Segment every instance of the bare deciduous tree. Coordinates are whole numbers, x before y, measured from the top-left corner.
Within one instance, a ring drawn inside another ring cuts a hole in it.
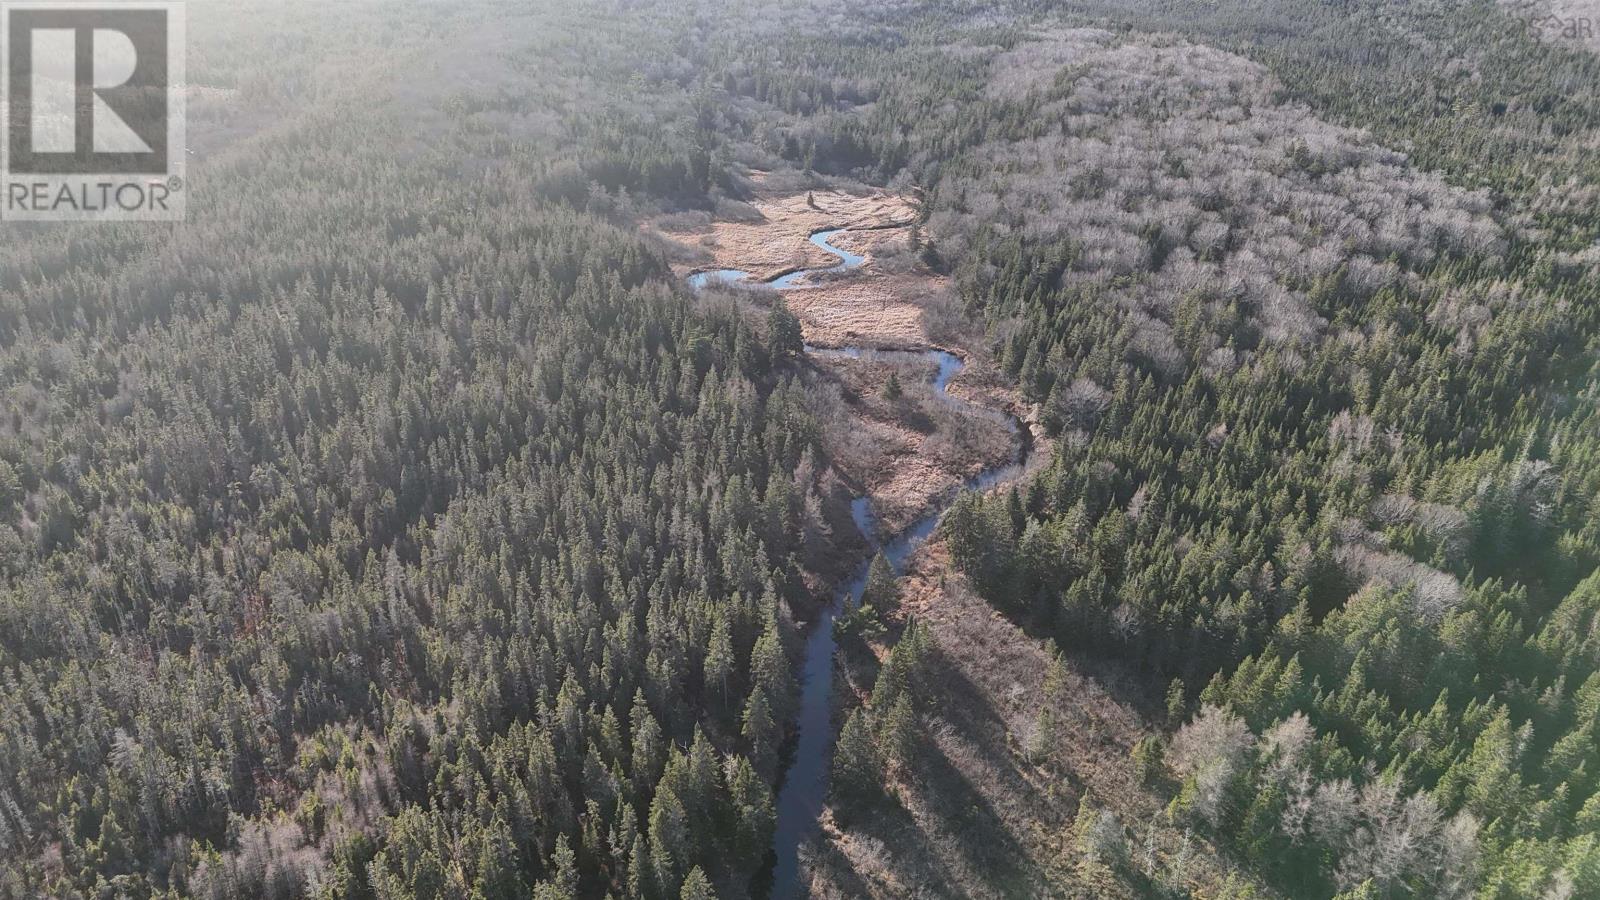
[[[1183,775],[1195,779],[1194,810],[1214,826],[1220,821],[1228,787],[1241,772],[1255,740],[1244,720],[1221,708],[1209,704],[1202,707],[1193,720],[1180,729],[1173,740],[1170,758],[1176,770]]]

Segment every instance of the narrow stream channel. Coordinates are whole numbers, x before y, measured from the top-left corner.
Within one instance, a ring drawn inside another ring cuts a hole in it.
[[[826,799],[829,764],[835,736],[832,715],[833,659],[836,648],[833,623],[840,613],[860,602],[871,561],[868,557],[811,626],[806,639],[801,680],[801,703],[797,721],[798,739],[793,760],[784,776],[777,796],[772,900],[793,900],[807,896],[806,886],[799,881],[798,848],[815,830]],[[828,349],[807,346],[806,351],[817,358],[874,358],[933,362],[938,368],[932,385],[939,398],[962,411],[990,419],[1019,434],[1017,422],[1003,412],[966,402],[948,393],[949,382],[964,366],[959,357],[942,350],[902,351],[855,347]],[[902,573],[905,561],[933,534],[949,504],[945,502],[879,547],[897,574]],[[806,274],[841,272],[862,265],[864,258],[833,246],[829,240],[845,229],[834,229],[813,233],[810,241],[842,260],[832,267],[796,271],[765,282],[767,286],[783,290],[805,289]],[[1027,443],[1019,439],[1017,457],[1012,463],[986,470],[967,482],[968,489],[983,490],[1017,477],[1022,471]],[[751,283],[749,272],[725,268],[692,274],[687,281],[695,290],[713,283],[732,284]],[[877,529],[868,497],[862,496],[852,502],[852,516],[858,529],[874,546]]]

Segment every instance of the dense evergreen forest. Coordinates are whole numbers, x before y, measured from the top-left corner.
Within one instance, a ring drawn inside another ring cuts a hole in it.
[[[1170,683],[1171,741],[1142,744],[1134,762],[1156,777],[1164,749],[1178,781],[1171,807],[1290,895],[1591,896],[1600,886],[1596,615],[1600,509],[1595,480],[1596,322],[1592,208],[1593,134],[1595,61],[1582,51],[1538,44],[1494,7],[1272,4],[1169,26],[1240,56],[1175,41],[1079,30],[1017,49],[987,102],[1003,104],[962,160],[944,167],[928,230],[946,244],[968,308],[991,321],[996,351],[1064,437],[1052,469],[1012,495],[963,503],[945,523],[959,565],[995,604],[1075,652],[1115,655]]]
[[[728,309],[695,309],[615,209],[629,194],[705,196],[709,158],[690,136],[663,141],[634,99],[606,99],[638,76],[637,33],[515,7],[333,7],[218,4],[193,8],[194,77],[209,88],[193,109],[195,209],[184,227],[45,228],[8,235],[0,307],[6,413],[0,440],[0,842],[5,896],[458,897],[678,896],[683,883],[746,885],[767,856],[779,740],[793,700],[788,603],[805,601],[797,555],[818,467],[810,422],[764,332]],[[691,118],[691,98],[673,87],[649,87],[666,128]],[[580,72],[579,45],[605,48],[599,71]]]
[[[993,608],[1072,656],[1108,659],[1137,673],[1166,714],[1125,765],[1253,886],[1292,897],[1600,897],[1600,215],[1600,57],[1525,28],[1520,7],[1443,0],[694,2],[242,3],[190,3],[191,221],[176,226],[4,226],[0,303],[0,897],[764,897],[776,798],[797,700],[794,648],[803,623],[860,547],[821,441],[793,318],[686,291],[638,223],[650,215],[736,210],[753,167],[812,184],[877,184],[920,197],[915,266],[946,278],[995,362],[1041,412],[1053,455],[1017,489],[959,500],[940,530],[956,568]],[[914,621],[841,736],[833,790],[865,817],[918,727],[917,686],[939,680],[936,655]],[[1188,896],[1192,886],[1135,879],[1122,828],[1085,795],[1075,845],[1150,896]],[[893,573],[878,565],[865,602],[894,610]]]

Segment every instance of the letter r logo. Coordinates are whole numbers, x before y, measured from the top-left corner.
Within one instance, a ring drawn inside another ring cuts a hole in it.
[[[151,153],[154,149],[122,118],[113,112],[106,99],[132,79],[138,68],[138,51],[126,33],[107,29],[81,30],[42,28],[31,31],[33,57],[31,120],[32,151],[36,154],[77,154],[79,137],[87,137],[90,153]],[[64,69],[77,72],[76,62],[81,38],[86,36],[92,58],[88,123],[77,122],[79,105],[75,80],[53,77],[48,62],[62,61]]]
[[[8,170],[14,173],[49,174],[166,174],[172,148],[169,141],[169,11],[158,4],[112,2],[101,4],[4,2],[5,31]]]
[[[186,5],[184,0],[0,0],[0,221],[184,221],[187,206],[186,75]]]

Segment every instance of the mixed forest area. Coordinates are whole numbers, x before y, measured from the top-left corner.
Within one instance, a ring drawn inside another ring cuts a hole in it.
[[[801,892],[817,897],[1592,898],[1600,885],[1600,55],[1544,24],[1600,16],[1575,0],[968,0],[189,2],[189,222],[175,225],[0,225],[0,898],[763,898],[773,894],[773,839],[802,700],[801,645],[841,581],[887,535],[861,534],[850,501],[905,457],[954,505],[900,571],[878,556],[859,602],[841,616],[827,807],[799,853]],[[912,215],[864,246],[871,274],[837,273],[815,294],[685,286],[726,234],[791,208],[824,224],[830,204],[868,195]],[[867,278],[908,287],[896,344],[960,352],[971,396],[1002,397],[1033,454],[1014,479],[989,492],[953,488],[1009,448],[886,359],[822,360],[806,344],[843,328],[821,308]],[[866,446],[867,426],[919,438],[900,455]],[[904,515],[936,509],[931,487]]]

